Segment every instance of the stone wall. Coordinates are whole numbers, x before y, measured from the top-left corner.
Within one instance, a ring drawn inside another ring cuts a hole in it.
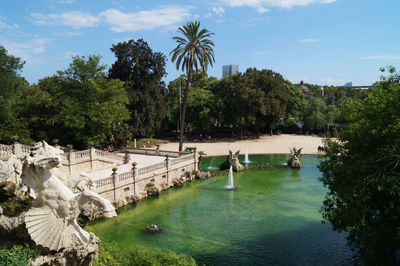
[[[192,153],[176,158],[169,159],[163,162],[146,167],[137,169],[137,168],[125,173],[117,173],[108,177],[96,180],[94,183],[97,193],[113,202],[118,202],[122,205],[126,204],[129,200],[130,197],[142,198],[147,196],[146,187],[147,183],[153,183],[158,190],[166,189],[173,186],[172,180],[181,178],[188,171],[198,170],[198,157],[197,153]]]

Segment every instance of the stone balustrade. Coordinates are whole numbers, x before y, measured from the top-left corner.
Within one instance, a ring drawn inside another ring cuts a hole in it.
[[[116,172],[115,174],[110,173],[109,177],[97,179],[93,182],[96,188],[97,193],[113,202],[126,203],[128,198],[135,196],[140,198],[146,195],[146,186],[148,183],[152,183],[160,189],[165,189],[172,186],[172,180],[181,178],[188,171],[198,170],[198,159],[197,152],[176,158],[172,158],[163,162],[140,168],[132,169],[129,171],[121,173]]]
[[[133,154],[154,155],[152,156],[165,156],[167,155],[172,158],[180,157],[181,155],[185,155],[189,153],[187,152],[182,152],[170,151],[155,149],[128,148],[129,149],[125,149],[124,151],[126,150]]]

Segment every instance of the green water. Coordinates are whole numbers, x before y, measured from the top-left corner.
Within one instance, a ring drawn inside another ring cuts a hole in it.
[[[96,233],[101,239],[116,241],[121,248],[137,245],[160,248],[167,248],[179,253],[185,253],[194,257],[199,264],[214,265],[291,265],[335,265],[345,263],[352,255],[345,243],[345,235],[334,232],[329,224],[321,224],[321,217],[319,210],[326,191],[318,180],[320,173],[316,166],[320,159],[312,156],[302,156],[303,169],[295,170],[285,167],[248,170],[234,175],[236,190],[232,191],[223,190],[228,178],[226,173],[214,177],[207,180],[192,182],[179,189],[173,189],[162,192],[159,197],[142,200],[134,207],[128,206],[119,211],[118,217],[93,223],[87,229]],[[281,165],[285,163],[287,157],[280,155],[250,157],[251,161]],[[151,223],[164,225],[164,232],[157,234],[148,234],[144,228]],[[203,163],[203,167],[213,167],[214,163],[226,159],[222,158],[207,158]]]

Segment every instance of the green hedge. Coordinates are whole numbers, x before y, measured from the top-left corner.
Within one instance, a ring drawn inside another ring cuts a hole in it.
[[[26,242],[24,245],[15,245],[10,249],[0,249],[0,266],[21,266],[28,265],[28,262],[30,258],[35,258],[40,255],[40,250],[36,249],[32,249]]]
[[[195,261],[192,257],[185,255],[178,254],[170,250],[166,250],[152,249],[144,247],[133,247],[125,249],[122,249],[113,242],[108,242],[100,241],[100,253],[99,258],[95,261],[93,265],[96,266],[111,265],[109,266],[126,265],[181,265],[183,266],[188,265],[192,266],[197,265]]]

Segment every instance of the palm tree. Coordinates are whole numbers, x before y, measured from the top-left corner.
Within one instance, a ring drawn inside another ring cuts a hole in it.
[[[183,26],[178,28],[178,33],[182,34],[184,37],[176,36],[172,37],[179,45],[169,53],[172,54],[172,62],[176,62],[176,67],[178,71],[181,66],[181,71],[186,71],[187,79],[186,85],[184,93],[183,104],[180,126],[179,151],[182,151],[183,143],[185,119],[189,88],[193,71],[201,68],[202,71],[207,71],[208,64],[212,66],[214,61],[215,61],[213,47],[214,43],[208,38],[215,34],[205,29],[200,29],[200,22],[196,21],[187,23]]]

